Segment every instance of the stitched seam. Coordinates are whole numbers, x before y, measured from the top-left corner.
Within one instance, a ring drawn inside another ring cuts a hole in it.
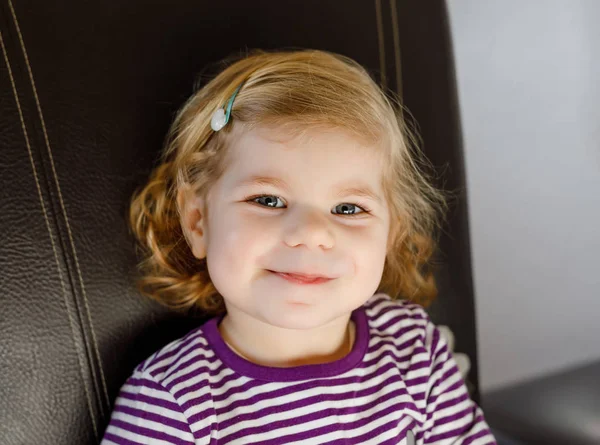
[[[55,182],[57,189],[62,212],[66,222],[67,230],[75,262],[81,289],[83,294],[86,314],[92,335],[92,342],[95,354],[99,364],[102,387],[107,406],[110,406],[110,400],[108,395],[101,357],[99,353],[94,327],[91,318],[87,295],[82,276],[73,238],[60,187],[57,174],[54,163],[52,153],[42,112],[32,72],[22,36],[11,0],[8,1],[16,27],[33,90],[36,104],[41,123],[45,141]],[[100,406],[102,410],[102,404]]]
[[[77,353],[79,368],[84,388],[96,439],[98,438],[98,431],[93,413],[91,399],[84,376],[83,366],[81,362],[81,357],[82,353],[79,349],[75,340],[75,332],[73,319],[69,310],[66,294],[66,290],[59,262],[57,250],[44,203],[40,185],[25,124],[24,119],[11,68],[8,58],[7,52],[1,32],[0,33],[0,41],[11,84],[17,107],[22,128],[35,181],[38,194],[47,229],[51,243],[58,272],[66,310],[73,337],[72,337],[74,346]]]
[[[402,75],[401,68],[400,47],[400,43],[398,22],[398,18],[396,0],[390,0],[391,13],[392,17],[393,33],[393,40],[394,46],[396,78],[397,88],[397,92],[400,97],[402,97]]]
[[[387,87],[387,83],[385,65],[384,35],[383,34],[383,23],[381,5],[381,0],[375,0],[376,17],[377,27],[378,42],[379,52],[380,70],[381,80],[381,85],[385,88]]]

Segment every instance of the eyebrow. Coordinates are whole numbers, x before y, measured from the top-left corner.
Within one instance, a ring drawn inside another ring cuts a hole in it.
[[[289,192],[290,188],[284,180],[275,177],[267,176],[255,175],[236,183],[235,188],[254,185],[265,186],[273,186]],[[357,186],[354,186],[342,188],[337,191],[336,197],[341,198],[352,195],[370,199],[380,204],[381,204],[382,200],[368,185],[361,185]]]

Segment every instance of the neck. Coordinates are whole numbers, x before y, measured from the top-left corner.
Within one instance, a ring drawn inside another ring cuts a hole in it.
[[[291,335],[287,338],[291,343],[286,342],[286,336],[273,333],[262,333],[254,329],[245,331],[234,324],[228,313],[219,324],[218,328],[224,341],[236,354],[249,361],[259,365],[274,367],[291,367],[332,362],[345,357],[352,349],[355,336],[355,326],[353,321],[349,320],[349,316],[332,325],[325,326],[310,333],[300,331],[282,330]],[[295,337],[300,338],[305,342],[299,342],[297,347],[289,347]],[[305,341],[313,337],[316,341],[312,344]],[[281,330],[281,328],[271,327],[275,330]]]

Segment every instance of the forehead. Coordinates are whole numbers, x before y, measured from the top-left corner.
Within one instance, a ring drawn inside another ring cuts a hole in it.
[[[335,130],[304,132],[298,135],[293,135],[265,128],[257,128],[243,132],[234,138],[229,149],[229,157],[226,173],[228,185],[233,186],[252,177],[274,177],[283,181],[289,186],[305,186],[309,183],[321,187],[334,187],[342,183],[346,186],[357,186],[361,184],[371,187],[376,193],[381,194],[382,186],[383,157],[381,148],[365,145],[343,131]]]

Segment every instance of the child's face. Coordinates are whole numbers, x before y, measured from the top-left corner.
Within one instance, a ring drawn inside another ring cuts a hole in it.
[[[208,218],[198,219],[190,238],[197,256],[202,257],[206,254],[209,273],[213,283],[224,299],[229,313],[236,311],[274,326],[293,329],[310,329],[324,324],[349,313],[361,305],[376,291],[382,276],[390,223],[389,212],[381,184],[382,161],[377,149],[364,147],[342,132],[314,133],[302,138],[284,138],[262,128],[241,135],[230,148],[230,160],[225,173],[212,188],[208,197]],[[272,271],[327,275],[333,279],[321,284],[299,284],[288,281]],[[338,195],[338,191],[345,188],[369,188],[379,200],[360,196],[352,192]],[[274,177],[282,182],[278,186],[247,183],[252,177]],[[369,209],[370,213],[362,212],[361,206]],[[264,198],[250,200],[258,195]]]

